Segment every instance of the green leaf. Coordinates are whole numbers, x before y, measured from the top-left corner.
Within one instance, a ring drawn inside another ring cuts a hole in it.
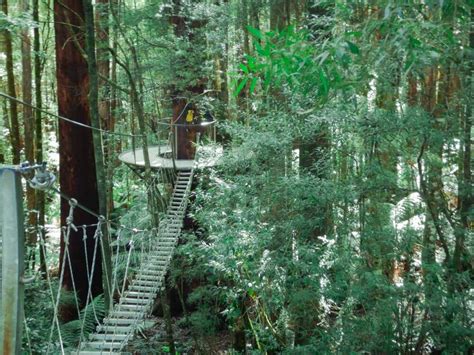
[[[360,51],[358,47],[354,43],[350,41],[346,41],[348,45],[350,51],[354,54],[360,54]]]
[[[245,55],[245,57],[247,60],[248,64],[248,68],[250,71],[254,71],[256,68],[256,58],[253,57],[248,55]]]
[[[360,31],[350,31],[346,33],[346,35],[351,36],[353,36],[357,38],[362,36],[362,32]]]
[[[242,71],[247,74],[249,73],[248,67],[245,65],[241,63],[240,62],[239,66]]]
[[[239,94],[245,86],[248,80],[248,78],[244,78],[239,84],[237,88],[234,93],[234,96],[238,96]]]
[[[324,96],[325,96],[328,94],[329,90],[329,82],[323,70],[320,70],[319,73],[320,85],[322,90],[321,90]]]
[[[271,72],[268,68],[265,72],[264,78],[264,82],[263,85],[265,89],[268,89],[270,85],[272,77]]]
[[[257,53],[261,54],[261,56],[264,52],[262,47],[259,41],[254,40],[253,42],[255,47],[257,51]]]
[[[261,31],[251,26],[247,26],[247,29],[252,36],[258,39],[263,39],[263,35],[262,35]]]
[[[253,93],[258,79],[257,77],[254,77],[251,82],[249,90],[251,94]]]
[[[326,60],[329,56],[330,55],[329,51],[325,51],[319,55],[316,59],[319,60],[319,64],[320,66],[323,65]]]

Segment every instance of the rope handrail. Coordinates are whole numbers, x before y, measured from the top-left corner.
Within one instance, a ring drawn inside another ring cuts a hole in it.
[[[103,133],[105,135],[113,135],[118,136],[135,138],[140,137],[142,138],[146,136],[141,134],[130,134],[110,131],[88,125],[57,114],[55,114],[49,111],[26,102],[17,98],[11,96],[5,93],[0,91],[0,96],[8,99],[14,101],[23,105],[42,112],[50,116],[55,117],[59,119],[75,125],[83,128],[87,128],[93,130]]]
[[[54,186],[55,180],[54,174],[46,169],[46,163],[32,165],[26,164],[9,167],[21,173],[32,187],[57,194],[69,204],[69,213],[66,220],[66,225],[57,229],[65,244],[60,262],[60,268],[57,281],[61,286],[66,274],[70,275],[74,297],[74,308],[80,321],[78,352],[84,347],[80,344],[88,344],[92,341],[89,337],[86,329],[92,318],[99,323],[99,327],[110,327],[109,323],[99,322],[102,316],[98,309],[92,292],[93,278],[98,266],[99,247],[103,248],[102,241],[102,228],[116,227],[114,234],[116,242],[111,248],[114,266],[112,273],[112,288],[121,298],[114,308],[118,310],[114,314],[132,314],[129,318],[132,330],[145,313],[132,311],[134,306],[129,304],[130,300],[137,303],[137,309],[148,309],[152,301],[151,294],[158,292],[162,286],[161,282],[152,285],[136,286],[137,290],[146,289],[141,294],[133,296],[128,281],[132,272],[145,272],[158,255],[160,255],[160,280],[164,279],[164,273],[170,262],[181,228],[187,205],[194,170],[199,154],[200,148],[196,149],[195,163],[190,170],[179,171],[166,217],[161,222],[158,228],[146,229],[138,229],[115,222],[96,213],[75,199],[67,195]],[[54,278],[50,272],[57,262],[51,259],[51,267],[46,267],[46,277],[53,311],[51,320],[46,354],[57,353],[65,354],[68,350],[66,334],[60,319],[60,305],[64,289],[53,285]],[[74,275],[72,257],[68,246],[72,236],[77,237],[81,235],[85,256],[85,274],[88,286],[83,301],[78,300],[78,283]],[[96,223],[76,225],[74,221],[75,211],[79,209],[98,219]],[[115,336],[117,330],[116,326],[109,335],[120,340],[121,348],[133,334],[133,331],[124,335]],[[43,238],[39,237],[39,245],[46,256],[46,244]],[[160,252],[160,245],[172,245],[172,249]],[[106,346],[110,346],[109,338],[102,336],[102,341]],[[146,280],[143,275],[136,285],[142,285]],[[38,227],[37,234],[49,229]],[[86,242],[91,237],[92,245],[87,246]],[[28,333],[28,320],[24,320],[27,324],[25,328]],[[200,134],[198,134],[196,145],[200,140]],[[184,192],[177,193],[177,191],[184,188]],[[39,213],[33,210],[28,213]],[[176,225],[180,220],[181,226]]]
[[[66,194],[53,186],[53,184],[56,180],[55,174],[45,171],[45,163],[30,166],[29,164],[24,163],[17,167],[13,166],[9,167],[10,169],[21,172],[30,186],[35,189],[40,189],[46,191],[51,190],[67,202],[76,204],[78,208],[96,218],[105,220],[105,222],[118,228],[127,229],[130,231],[149,231],[147,230],[138,230],[135,228],[124,226],[112,220],[108,219],[92,210]],[[39,174],[42,174],[42,183],[38,186],[38,179],[34,180]],[[31,179],[27,174],[33,170],[37,172]]]
[[[144,138],[148,135],[144,134],[131,134],[112,131],[106,130],[79,122],[69,118],[50,112],[50,111],[29,103],[0,91],[0,96],[12,101],[14,101],[20,104],[41,112],[52,117],[54,117],[64,121],[80,127],[89,129],[108,135],[118,136],[132,138]],[[205,127],[210,126],[217,123],[217,120],[213,119],[212,121],[206,121],[196,124],[187,123],[185,124],[177,122],[182,116],[189,105],[187,102],[186,104],[179,114],[175,120],[171,117],[164,118],[155,122],[155,124],[159,125],[181,127]],[[170,119],[170,123],[161,121]],[[196,96],[203,95],[201,94]]]

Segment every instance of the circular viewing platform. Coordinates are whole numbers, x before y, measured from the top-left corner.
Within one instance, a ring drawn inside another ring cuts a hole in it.
[[[148,149],[151,169],[167,169],[188,170],[194,167],[200,169],[216,166],[223,154],[223,146],[216,144],[212,144],[199,147],[197,160],[173,159],[172,154],[173,154],[171,146],[167,145],[151,146]],[[119,160],[128,165],[139,168],[145,168],[144,152],[143,148],[136,148],[122,152],[119,156]]]

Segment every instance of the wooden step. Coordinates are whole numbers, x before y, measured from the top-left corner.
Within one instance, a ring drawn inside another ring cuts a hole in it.
[[[152,259],[149,260],[149,264],[141,269],[139,273],[142,274],[153,274],[159,276],[162,272],[166,270],[166,264],[158,263],[157,263]],[[169,260],[169,256],[167,259]]]
[[[138,277],[137,280],[144,281],[149,281],[158,282],[160,280],[163,273],[158,274],[160,275],[149,275],[143,274]]]
[[[144,292],[130,291],[126,291],[123,295],[127,298],[151,298],[156,296],[157,295],[153,292]]]
[[[85,348],[89,348],[107,350],[120,350],[122,347],[122,342],[117,340],[116,342],[93,341],[86,343]],[[108,351],[106,354],[109,353]]]
[[[110,314],[111,317],[116,318],[126,318],[134,320],[140,319],[141,318],[137,318],[137,313],[132,311],[127,311],[113,310]]]
[[[151,252],[150,250],[150,255],[163,256],[167,257],[168,256],[171,254],[167,251],[153,250]],[[173,237],[173,239],[177,239],[175,238]],[[146,268],[146,267],[147,266],[143,267]]]
[[[127,334],[131,333],[134,329],[133,327],[127,325],[121,326],[123,325],[98,325],[97,327],[97,331],[98,333],[103,332],[105,332],[117,334]]]
[[[134,281],[134,285],[143,286],[154,286],[159,283],[156,281],[145,280],[137,279],[135,283]]]
[[[127,298],[121,298],[120,301],[119,305],[126,304],[138,304],[145,305],[149,303],[151,299],[147,298],[131,298],[125,297]]]
[[[120,310],[125,311],[131,311],[139,313],[147,312],[146,311],[148,307],[145,305],[126,304],[121,304],[119,308]]]
[[[140,274],[152,274],[159,275],[164,271],[165,271],[170,259],[169,256],[166,259],[165,263],[158,262],[157,263],[155,259],[149,259],[149,263],[147,266],[140,270]],[[164,256],[160,256],[161,259]]]
[[[161,285],[161,281],[157,283],[155,287],[145,286],[140,285],[136,285],[134,284],[129,287],[129,290],[137,292],[142,292],[140,291],[147,292],[151,292],[155,293],[159,288]]]
[[[93,334],[88,337],[92,340],[99,340],[112,341],[116,341],[121,342],[129,337],[129,334],[115,334],[99,333],[95,333],[97,334]]]
[[[109,325],[118,326],[116,325],[125,326],[129,326],[136,323],[138,321],[134,319],[130,319],[120,318],[110,317],[112,318],[105,318],[103,323],[105,324],[103,325]]]
[[[154,267],[156,268],[160,266],[165,266],[169,262],[168,258],[164,259],[163,256],[152,256],[154,255],[150,256],[149,255],[148,260],[155,265],[151,266],[150,267],[150,268]]]

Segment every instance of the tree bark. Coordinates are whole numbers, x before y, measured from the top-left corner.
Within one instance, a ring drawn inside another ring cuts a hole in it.
[[[197,95],[201,94],[204,90],[204,85],[203,78],[197,78],[197,84],[191,84],[187,86],[184,92],[172,87],[173,122],[177,124],[177,126],[172,125],[172,132],[177,132],[175,139],[177,140],[177,151],[176,153],[177,159],[194,159],[196,137],[199,130],[195,127],[186,127],[186,125],[196,124],[200,122],[198,108],[194,103],[183,98],[188,94]],[[196,35],[192,35],[193,30],[197,29],[204,24],[198,20],[191,20],[182,15],[182,4],[180,0],[173,0],[174,9],[174,13],[170,20],[174,27],[174,34],[179,40],[187,37],[189,41],[199,41]]]
[[[289,15],[287,7],[287,0],[271,0],[270,3],[270,29],[278,31],[282,30],[287,24],[289,20],[288,17]]]
[[[34,120],[33,111],[30,105],[32,104],[32,74],[31,51],[31,42],[28,29],[23,29],[21,33],[22,72],[22,98],[24,102],[28,104],[23,107],[23,113],[25,145],[25,154],[27,162],[34,163],[35,158],[34,151]],[[32,211],[36,208],[35,194],[35,190],[26,185],[26,195],[28,215],[27,214],[28,226],[32,227],[36,227],[36,214]],[[34,257],[35,255],[34,250],[37,240],[37,234],[35,228],[29,228],[26,232],[26,237],[27,243],[31,249],[28,258],[34,268],[35,262]],[[20,6],[23,13],[29,13],[29,0],[21,0]]]
[[[108,25],[109,11],[109,0],[98,0],[96,8],[96,18],[97,58],[97,64],[99,92],[99,115],[102,128],[113,132],[114,128],[114,119],[111,113],[111,88],[106,81],[110,79],[110,57],[108,49],[109,45],[109,29]],[[104,137],[103,146],[104,144],[104,160],[107,172],[107,176],[106,180],[107,186],[107,197],[108,213],[114,210],[113,193],[113,184],[114,152],[113,142],[110,138]]]
[[[10,100],[10,138],[13,160],[12,159],[13,164],[19,164],[21,160],[20,153],[21,149],[20,132],[17,101]],[[3,35],[4,47],[6,59],[7,85],[8,93],[9,96],[16,98],[15,79],[13,65],[13,60],[12,37],[10,31],[7,29],[3,29]],[[8,16],[8,0],[2,0],[2,10],[5,16]]]
[[[87,125],[91,124],[90,108],[88,102],[89,79],[87,62],[82,56],[80,47],[84,48],[84,34],[81,29],[84,25],[84,10],[81,2],[70,0],[65,0],[61,2],[54,2],[54,12],[56,44],[56,65],[58,108],[59,114],[73,120]],[[59,123],[60,179],[60,187],[62,192],[78,201],[93,211],[99,211],[99,204],[93,139],[91,130],[62,120]],[[102,253],[97,250],[94,268],[92,266],[95,245],[94,234],[94,228],[87,228],[86,251],[83,247],[82,231],[72,231],[67,245],[62,235],[61,244],[61,261],[67,248],[71,259],[72,267],[72,273],[69,267],[65,267],[64,278],[62,286],[67,290],[73,290],[73,279],[78,296],[83,305],[86,301],[88,293],[88,268],[92,279],[91,292],[93,297],[102,293]],[[76,207],[74,215],[74,225],[86,225],[98,223],[96,218]],[[61,226],[67,226],[67,219],[70,207],[67,201],[61,200]],[[66,308],[62,310],[63,320],[69,320],[75,317],[74,310]]]
[[[35,144],[35,154],[36,162],[43,162],[43,149],[42,126],[42,115],[41,111],[42,105],[42,91],[41,74],[42,70],[40,50],[41,51],[39,29],[37,25],[33,30],[34,38],[33,46],[34,52],[34,71],[35,93],[35,104],[37,108],[35,111],[34,123]],[[40,270],[42,277],[46,278],[46,261],[45,232],[43,228],[45,224],[45,201],[44,192],[38,190],[36,193],[36,209],[38,212],[38,217],[37,224],[39,228],[38,231],[40,242],[39,252],[40,262]],[[33,0],[33,20],[37,23],[39,23],[39,0]]]
[[[98,71],[95,52],[96,48],[95,43],[94,18],[92,3],[90,0],[83,0],[84,15],[85,21],[86,50],[88,67],[89,81],[89,91],[88,95],[90,112],[91,123],[94,128],[93,135],[94,155],[98,197],[99,210],[99,214],[108,219],[107,189],[101,132],[97,130],[100,129],[99,101],[99,88]],[[102,251],[104,291],[104,297],[106,309],[110,308],[113,304],[111,287],[112,275],[111,254],[109,236],[107,228],[103,228],[102,235],[102,243],[101,247]]]
[[[472,140],[471,134],[472,126],[472,105],[471,100],[474,94],[474,64],[471,59],[467,68],[465,88],[467,92],[466,99],[465,112],[461,113],[461,138],[460,155],[461,159],[460,166],[461,175],[459,178],[458,188],[459,200],[459,209],[461,225],[456,232],[455,246],[453,254],[453,266],[457,272],[461,272],[465,269],[464,265],[469,265],[469,257],[464,261],[462,256],[466,256],[465,243],[466,235],[471,227],[472,221],[469,217],[474,201],[474,197],[472,189],[472,177],[471,166],[472,162],[471,158]],[[469,48],[474,51],[474,9],[472,9],[470,14],[471,20],[469,39]],[[470,55],[466,54],[467,61]]]

